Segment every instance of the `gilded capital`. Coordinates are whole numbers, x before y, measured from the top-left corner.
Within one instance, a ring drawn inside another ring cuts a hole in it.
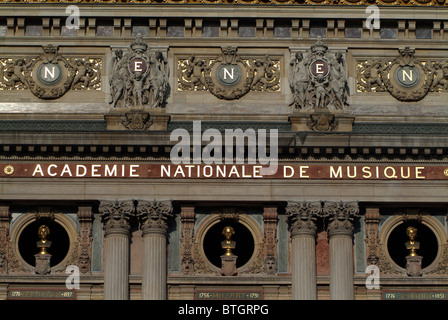
[[[132,200],[128,200],[126,201],[101,201],[99,206],[99,210],[104,226],[105,236],[112,234],[121,234],[129,236],[130,230],[130,218],[135,214],[135,209],[134,204]]]
[[[322,212],[322,207],[321,202],[288,202],[286,209],[286,213],[289,215],[288,220],[292,238],[297,235],[316,235],[316,224],[315,222],[318,216],[320,216]]]
[[[150,233],[160,233],[166,235],[168,228],[168,221],[173,215],[173,207],[171,201],[139,201],[137,205],[137,216],[140,218],[142,234],[143,236]]]
[[[359,212],[359,207],[357,202],[331,202],[329,201],[324,203],[323,210],[323,215],[329,217],[330,223],[328,229],[328,233],[329,237],[336,235],[348,235],[353,236],[354,229],[353,224],[354,218],[358,216]]]

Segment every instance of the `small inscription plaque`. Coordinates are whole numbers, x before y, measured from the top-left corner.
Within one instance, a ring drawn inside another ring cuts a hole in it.
[[[227,290],[199,290],[195,292],[195,300],[263,300],[263,295],[262,291],[245,291],[231,290],[233,291]]]
[[[407,291],[391,291],[389,292],[382,292],[382,299],[385,300],[448,300],[448,292],[444,291],[411,291],[413,292]]]
[[[76,300],[76,293],[74,290],[60,289],[8,289],[8,300]]]

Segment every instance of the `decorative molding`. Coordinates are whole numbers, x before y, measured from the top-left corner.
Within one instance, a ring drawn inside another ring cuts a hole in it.
[[[323,110],[328,111],[341,110],[345,110],[348,105],[348,73],[345,52],[338,51],[334,52],[328,50],[328,46],[322,42],[320,35],[315,43],[307,52],[291,50],[291,57],[289,77],[289,83],[293,98],[293,100],[290,104],[296,110]]]
[[[412,101],[418,101],[422,99],[430,92],[437,92],[441,93],[448,92],[448,61],[444,60],[431,60],[417,59],[415,56],[415,49],[411,49],[407,47],[404,49],[399,49],[399,55],[394,59],[376,59],[360,60],[356,61],[357,75],[357,92],[388,92],[399,101],[407,102]],[[399,72],[403,67],[409,68],[403,76],[404,80],[416,77],[414,83],[408,87],[400,83]]]
[[[142,108],[162,108],[165,106],[167,97],[169,92],[169,83],[168,81],[169,69],[167,62],[167,53],[157,49],[150,48],[143,40],[141,34],[138,34],[135,41],[131,43],[129,48],[126,53],[121,49],[116,49],[112,51],[113,60],[112,65],[110,85],[110,98],[109,103],[114,108],[127,108],[136,106]]]
[[[122,201],[117,201],[101,201],[99,206],[99,210],[104,226],[105,234],[104,232],[105,237],[112,234],[119,234],[129,236],[130,232],[130,218],[134,215],[135,211],[134,203],[132,200]]]
[[[92,207],[78,207],[79,231],[79,238],[78,255],[79,259],[78,264],[81,273],[89,273],[91,269],[91,253],[92,231]]]
[[[183,205],[180,212],[181,218],[181,247],[180,251],[181,259],[181,272],[184,274],[190,275],[194,273],[194,265],[195,261],[193,256],[194,238],[195,207],[194,205]]]
[[[9,241],[9,221],[10,217],[9,210],[9,206],[0,206],[0,274],[8,274],[8,263]]]
[[[87,58],[65,57],[58,53],[58,47],[50,44],[42,47],[43,53],[38,57],[6,58],[0,59],[0,90],[25,90],[29,89],[36,97],[46,100],[53,100],[61,97],[70,90],[101,90],[101,76],[102,60],[99,58]],[[50,82],[46,82],[44,77],[49,77]]]
[[[220,99],[231,100],[239,99],[245,95],[250,91],[265,92],[280,92],[280,60],[273,59],[268,56],[253,58],[255,57],[244,58],[240,57],[235,47],[223,47],[221,55],[217,57],[203,57],[199,58],[193,55],[185,59],[178,59],[178,91],[208,91]],[[229,83],[222,82],[224,79],[228,79]],[[220,71],[222,69],[223,75],[221,80]]]
[[[367,207],[365,215],[365,221],[366,235],[365,242],[367,246],[366,255],[368,265],[375,265],[379,266],[379,239],[378,234],[380,214],[379,208],[375,207]]]
[[[271,129],[276,129],[282,132],[286,132],[291,131],[291,124],[287,122],[256,122],[246,121],[242,122],[216,121],[201,121],[201,130],[204,131],[211,128],[218,130],[224,133],[226,129],[239,129],[246,130],[250,128],[255,130],[262,129],[270,130]],[[168,130],[172,131],[178,128],[181,128],[191,132],[193,131],[193,125],[192,121],[171,121],[168,125]]]
[[[327,132],[332,131],[336,128],[338,124],[338,120],[336,119],[335,115],[327,112],[317,112],[319,113],[310,114],[310,118],[307,123],[308,128],[312,130],[312,131],[323,132]]]
[[[291,236],[292,237],[299,235],[309,235],[316,236],[316,219],[322,215],[322,204],[319,200],[319,202],[288,202],[286,207],[285,212],[288,216],[289,228],[290,228]]]
[[[150,4],[148,3],[159,4],[182,5],[194,4],[209,5],[221,4],[230,5],[255,5],[259,4],[276,6],[281,5],[291,5],[295,6],[312,5],[338,6],[351,5],[358,5],[366,6],[370,5],[393,6],[411,7],[414,6],[443,7],[448,6],[448,3],[444,0],[336,0],[332,1],[328,0],[247,0],[172,0],[144,0],[140,1],[134,0],[97,0],[94,2],[112,5],[118,3],[129,3],[127,4],[137,3]],[[0,0],[0,3],[4,3],[12,5],[19,3],[33,3],[35,2],[43,4],[48,3],[92,3],[88,0],[77,0],[73,1],[67,0]]]
[[[158,233],[162,234],[166,236],[168,229],[168,220],[173,217],[173,207],[171,201],[155,201],[138,201],[137,206],[137,216],[140,220],[141,224],[142,236],[152,233]]]
[[[104,120],[6,120],[0,120],[0,131],[37,131],[60,132],[74,132],[97,131],[106,131],[107,127],[107,122]]]
[[[266,274],[277,274],[277,230],[278,216],[277,207],[265,206],[263,211],[264,231],[263,248],[264,246],[264,269]]]
[[[151,119],[150,114],[146,112],[126,112],[124,117],[123,115],[121,122],[126,129],[131,130],[147,130],[153,123],[153,119]]]
[[[358,202],[342,202],[344,201],[337,202],[325,201],[323,207],[322,211],[324,216],[329,217],[328,236],[330,238],[337,235],[346,235],[353,236],[354,227],[353,224],[354,218],[358,216],[359,212],[359,207]]]

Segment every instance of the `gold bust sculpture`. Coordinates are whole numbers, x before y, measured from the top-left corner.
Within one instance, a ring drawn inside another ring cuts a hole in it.
[[[231,256],[233,255],[233,250],[235,249],[236,243],[235,241],[231,240],[232,235],[236,234],[232,226],[227,226],[223,228],[222,235],[224,235],[225,239],[225,240],[221,242],[221,245],[222,247],[225,251],[224,255]]]
[[[39,254],[48,254],[47,248],[48,249],[51,245],[51,240],[50,242],[47,238],[50,233],[49,227],[45,225],[41,225],[38,230],[38,235],[40,239],[41,240],[37,242],[37,246],[40,250]]]
[[[417,228],[413,227],[414,226],[409,226],[406,231],[406,233],[409,239],[409,241],[405,243],[407,249],[410,250],[409,256],[417,256],[417,251],[420,247],[420,243],[416,241],[415,241],[417,234]]]

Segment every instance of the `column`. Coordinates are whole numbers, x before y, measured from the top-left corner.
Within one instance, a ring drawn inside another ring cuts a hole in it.
[[[353,251],[353,222],[354,218],[359,212],[359,208],[357,202],[325,202],[323,209],[323,214],[330,217],[330,223],[328,228],[328,232],[330,252],[330,299],[335,300],[354,300]]]
[[[104,286],[104,300],[129,300],[129,249],[130,227],[130,218],[134,215],[135,209],[133,201],[101,201],[99,208],[104,226],[105,248]]]
[[[143,260],[142,283],[142,299],[147,300],[160,300],[167,299],[167,249],[168,221],[172,216],[173,209],[171,201],[139,201],[137,207],[137,214],[140,219],[143,241]]]
[[[315,220],[322,210],[321,202],[306,203],[288,202],[286,212],[289,216],[289,222],[291,235],[292,245],[291,249],[292,253],[292,298],[295,300],[317,300],[316,272],[316,256],[315,252],[316,230]]]

